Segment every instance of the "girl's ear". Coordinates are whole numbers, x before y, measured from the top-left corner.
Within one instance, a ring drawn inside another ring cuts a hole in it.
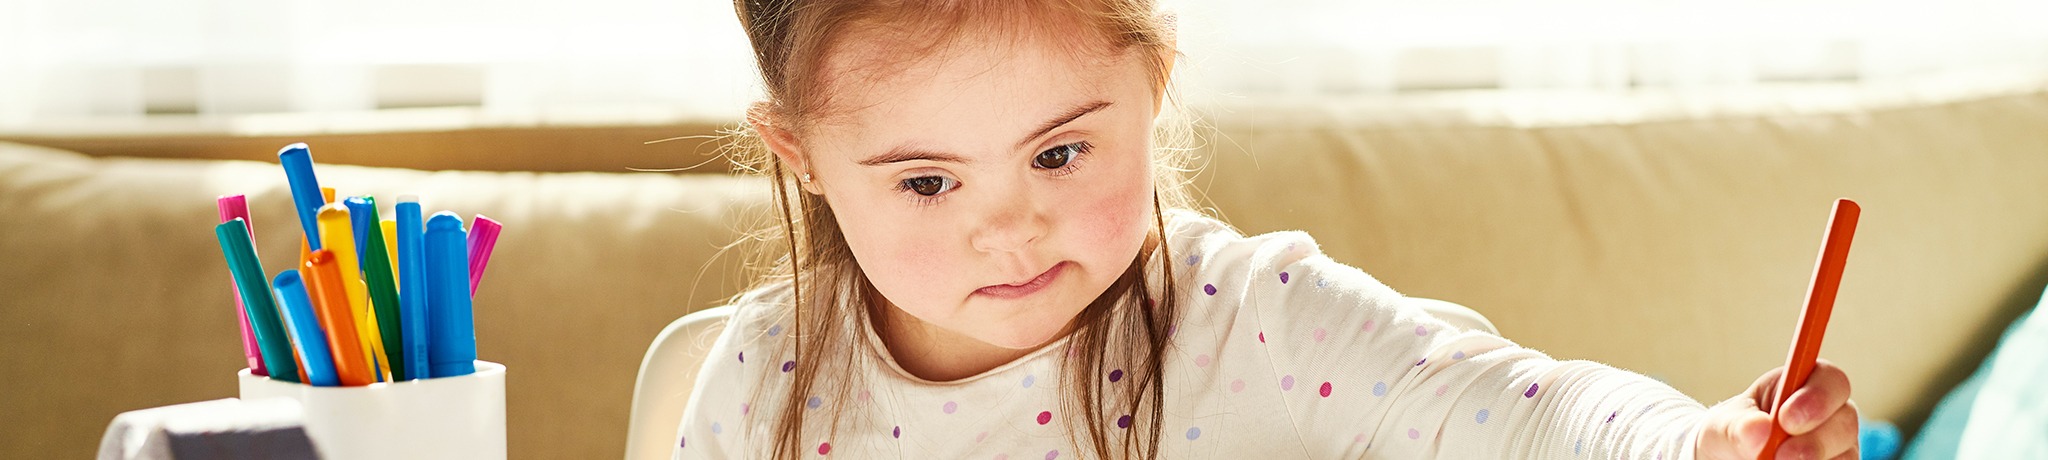
[[[819,181],[811,174],[811,169],[799,143],[792,132],[778,125],[766,109],[765,103],[755,103],[747,112],[747,123],[761,138],[766,146],[778,161],[790,169],[799,179],[799,187],[805,191],[817,195],[823,195],[818,185]]]

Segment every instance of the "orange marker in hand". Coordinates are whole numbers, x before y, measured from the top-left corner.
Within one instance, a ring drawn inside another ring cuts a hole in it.
[[[344,279],[339,264],[331,251],[321,248],[311,252],[301,270],[320,324],[325,331],[339,381],[342,386],[359,386],[368,385],[377,381],[363,352],[349,301],[344,286]]]
[[[1839,198],[1835,204],[1806,300],[1786,367],[1769,408],[1773,417],[1772,432],[1758,458],[1767,460],[1775,458],[1778,449],[1788,436],[1779,418],[1784,405],[1795,390],[1804,386],[1815,369],[1825,330],[1836,297],[1851,241],[1860,215],[1860,207],[1853,201]]]

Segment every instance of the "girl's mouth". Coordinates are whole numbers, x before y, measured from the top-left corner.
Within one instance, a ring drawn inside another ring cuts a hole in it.
[[[1062,261],[1031,280],[1022,284],[1003,284],[987,286],[979,289],[974,293],[1003,299],[1015,299],[1031,295],[1041,290],[1057,278],[1069,263]]]

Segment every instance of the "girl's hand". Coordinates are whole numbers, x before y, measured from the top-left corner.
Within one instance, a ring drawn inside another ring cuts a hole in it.
[[[1783,427],[1790,436],[1783,441],[1777,453],[1779,459],[1858,459],[1858,410],[1850,399],[1851,387],[1846,373],[1823,358],[1818,363],[1807,384],[1794,392],[1784,407]],[[1786,368],[1780,367],[1763,374],[1746,393],[1727,400],[1710,408],[1703,428],[1696,439],[1696,452],[1699,459],[1730,460],[1748,460],[1757,459],[1772,431],[1772,416],[1760,408],[1768,407],[1775,398],[1777,382]]]

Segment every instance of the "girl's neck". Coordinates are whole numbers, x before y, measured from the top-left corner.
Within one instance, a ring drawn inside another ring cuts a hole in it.
[[[916,378],[936,382],[949,382],[978,375],[1028,355],[1045,345],[1028,349],[1015,349],[999,347],[931,325],[901,310],[878,295],[870,294],[870,305],[875,305],[876,311],[869,312],[874,329],[890,356],[902,369]],[[1057,336],[1063,337],[1074,328],[1071,324]],[[1047,344],[1058,342],[1050,339]]]

